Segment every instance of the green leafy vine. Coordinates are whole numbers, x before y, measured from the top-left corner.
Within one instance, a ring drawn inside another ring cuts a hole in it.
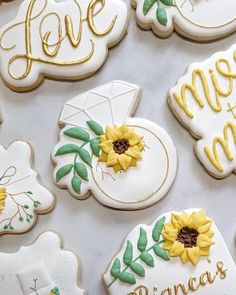
[[[165,5],[166,6],[176,6],[174,0],[145,0],[144,3],[143,7],[143,11],[144,15],[147,15],[155,3],[157,4],[156,15],[157,20],[161,25],[166,26],[167,26],[168,20],[167,12],[165,8],[165,7],[162,6],[161,3]]]
[[[73,172],[71,183],[73,190],[78,194],[80,194],[81,190],[82,181],[88,181],[88,173],[87,166],[92,167],[92,156],[93,155],[99,158],[100,152],[100,143],[99,136],[103,135],[104,131],[102,127],[95,121],[92,120],[87,122],[87,124],[91,131],[97,135],[92,139],[89,133],[85,130],[79,127],[72,127],[64,131],[64,135],[74,139],[78,140],[83,143],[81,145],[73,144],[66,144],[60,147],[56,152],[55,156],[61,156],[69,154],[75,154],[73,163],[67,164],[63,166],[57,171],[56,176],[56,183],[61,182],[59,181],[70,173]],[[85,147],[89,145],[91,150],[92,155],[88,151]]]
[[[116,258],[114,261],[110,272],[113,278],[114,278],[108,286],[108,289],[117,279],[125,283],[132,285],[136,283],[136,279],[135,275],[141,277],[145,277],[145,269],[143,265],[138,262],[140,260],[149,267],[155,267],[155,262],[153,256],[150,252],[153,251],[155,255],[162,259],[166,261],[170,260],[168,253],[160,245],[165,241],[160,239],[161,235],[165,221],[165,217],[164,217],[157,221],[153,229],[152,234],[152,238],[154,243],[151,247],[147,248],[148,242],[146,229],[145,231],[141,226],[139,238],[137,244],[137,248],[141,254],[134,258],[133,255],[133,245],[131,241],[127,241],[127,245],[125,251],[123,255],[123,263],[127,266],[121,271],[121,262],[119,258]]]

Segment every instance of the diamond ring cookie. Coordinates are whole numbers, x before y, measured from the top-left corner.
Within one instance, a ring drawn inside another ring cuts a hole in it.
[[[0,170],[0,234],[18,234],[26,232],[32,228],[36,222],[38,214],[45,214],[52,210],[55,204],[54,196],[38,182],[38,174],[31,168],[32,158],[32,151],[30,145],[22,141],[15,141],[6,149],[0,145],[0,163],[1,161]]]
[[[84,199],[92,193],[99,202],[109,207],[126,210],[132,210],[141,209],[153,205],[166,194],[174,181],[177,169],[177,156],[175,147],[169,135],[161,128],[149,120],[131,117],[137,106],[142,89],[135,85],[120,81],[113,81],[75,97],[66,103],[60,115],[59,123],[62,128],[59,140],[52,153],[52,159],[55,164],[54,178],[55,182],[59,187],[68,189],[73,196],[79,199]]]
[[[199,295],[212,294],[216,295],[229,294],[236,294],[236,286],[235,282],[236,268],[235,264],[223,239],[218,229],[213,220],[209,218],[203,210],[195,209],[191,209],[183,212],[169,212],[159,217],[149,226],[142,224],[137,226],[129,233],[117,255],[115,256],[103,278],[106,289],[110,295],[118,295],[122,294],[133,295],[181,295],[194,294]]]
[[[165,38],[170,36],[174,30],[184,36],[193,40],[200,41],[214,40],[225,36],[235,31],[236,29],[236,22],[235,13],[236,5],[235,1],[229,0],[224,0],[224,7],[222,12],[222,0],[144,0],[131,0],[132,5],[136,10],[136,19],[140,27],[146,30],[152,30],[157,36]]]
[[[58,1],[56,0],[24,0],[19,9],[17,15],[14,20],[3,26],[0,30],[0,69],[2,78],[9,87],[16,91],[26,91],[31,90],[39,85],[45,77],[56,79],[73,80],[85,78],[96,72],[104,63],[108,53],[108,49],[116,45],[122,38],[126,32],[128,19],[128,12],[127,7],[122,0],[91,0],[87,1],[71,0]]]
[[[198,141],[195,145],[195,152],[200,161],[208,172],[216,178],[224,178],[236,171],[236,158],[235,154],[236,134],[236,110],[235,87],[236,69],[235,65],[236,53],[236,46],[234,46],[224,52],[219,52],[203,62],[190,65],[186,73],[169,92],[169,104],[176,116]]]
[[[62,242],[58,235],[53,232],[45,232],[39,236],[37,240],[31,245],[19,249],[18,252],[12,253],[0,253],[1,264],[0,267],[0,271],[2,279],[0,281],[0,289],[3,294],[32,295],[85,295],[85,291],[78,286],[78,273],[79,267],[77,257],[70,251],[62,249]]]

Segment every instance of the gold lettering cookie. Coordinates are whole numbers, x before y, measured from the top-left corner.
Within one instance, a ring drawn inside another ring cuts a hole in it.
[[[153,205],[167,193],[175,178],[177,167],[177,156],[175,147],[169,135],[161,128],[149,120],[131,117],[137,106],[141,92],[139,86],[120,81],[113,81],[82,94],[68,101],[61,112],[59,123],[62,128],[59,141],[52,153],[52,159],[55,164],[54,180],[59,187],[68,189],[71,194],[79,199],[84,199],[92,193],[97,200],[103,204],[110,207],[127,210],[141,209]]]
[[[131,0],[132,5],[136,10],[136,19],[141,28],[147,30],[151,29],[156,35],[164,38],[170,36],[173,32],[175,30],[182,35],[196,41],[214,40],[225,36],[235,31],[236,29],[236,24],[235,13],[236,5],[235,1],[229,0],[224,0],[224,7],[222,11],[222,0]]]
[[[229,294],[236,294],[236,285],[234,280],[236,273],[236,266],[218,229],[213,220],[209,218],[203,210],[195,209],[191,209],[180,213],[176,212],[169,212],[159,217],[149,226],[142,224],[135,227],[127,236],[120,250],[111,263],[107,271],[103,277],[106,289],[110,295],[118,295],[122,294],[131,295],[181,295],[194,294],[199,295],[212,294],[216,295]]]
[[[0,287],[2,294],[33,295],[85,295],[85,291],[78,286],[78,280],[79,266],[77,257],[70,251],[62,249],[62,242],[58,235],[53,232],[45,232],[39,236],[37,240],[31,245],[20,248],[16,253],[0,253],[1,264],[0,267],[0,271],[2,279],[0,281]]]
[[[115,45],[122,39],[127,27],[127,8],[123,1],[119,0],[91,0],[87,1],[75,0],[67,0],[63,1],[51,0],[24,0],[14,20],[3,26],[0,31],[0,69],[2,78],[9,87],[16,91],[25,91],[30,90],[36,87],[43,81],[44,77],[48,77],[56,79],[79,79],[87,77],[97,71],[105,61],[108,49]]]
[[[196,154],[203,165],[210,174],[217,178],[223,178],[236,171],[236,109],[235,88],[236,68],[235,64],[236,58],[236,47],[234,46],[227,51],[217,53],[204,62],[192,64],[185,75],[178,81],[177,85],[170,90],[169,95],[169,103],[171,108],[179,120],[194,136],[198,140],[195,146],[195,150]]]
[[[38,182],[38,174],[31,168],[32,156],[32,151],[30,146],[26,142],[20,141],[15,141],[6,149],[0,145],[0,163],[1,161],[0,170],[0,234],[18,234],[23,233],[31,229],[35,224],[37,219],[37,215],[47,213],[53,209],[55,202],[54,196]]]

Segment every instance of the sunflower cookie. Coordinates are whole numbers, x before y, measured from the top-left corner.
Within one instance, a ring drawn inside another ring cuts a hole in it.
[[[66,103],[60,116],[59,123],[62,128],[59,141],[52,153],[52,159],[56,166],[54,176],[56,184],[63,188],[67,188],[73,196],[79,199],[87,198],[91,192],[98,201],[107,206],[120,209],[129,210],[141,209],[154,204],[166,194],[174,180],[177,168],[177,157],[174,145],[168,134],[161,128],[152,122],[138,118],[130,118],[137,106],[141,92],[139,86],[120,81],[114,81],[89,91],[74,98]]]
[[[103,277],[105,286],[109,295],[118,295],[122,294],[133,295],[181,295],[194,294],[199,295],[212,294],[216,295],[229,294],[236,294],[236,286],[234,278],[236,274],[236,266],[218,229],[214,222],[207,216],[204,210],[195,209],[191,209],[180,213],[176,212],[169,212],[157,218],[151,226],[142,224],[135,227],[127,236],[120,251],[115,257]]]
[[[0,289],[3,294],[32,295],[85,295],[85,291],[78,286],[78,273],[79,267],[77,257],[72,252],[62,249],[62,242],[58,235],[53,232],[45,232],[39,236],[37,240],[30,246],[20,248],[17,252],[9,254],[10,253],[0,253],[1,264],[0,267],[0,271],[2,279],[0,281]]]
[[[38,174],[31,168],[32,154],[31,147],[26,142],[20,141],[15,141],[6,149],[0,145],[0,163],[1,161],[0,169],[0,234],[16,234],[23,233],[31,229],[34,225],[37,218],[37,214],[43,214],[52,210],[54,206],[55,202],[54,196],[38,182]]]
[[[195,146],[195,151],[199,159],[207,171],[216,178],[223,178],[236,171],[236,158],[235,154],[236,134],[236,109],[235,88],[236,68],[235,64],[236,54],[236,45],[226,51],[217,53],[202,63],[196,63],[191,65],[186,73],[169,92],[169,104],[176,116],[180,121],[191,133],[198,140]]]
[[[151,29],[156,35],[164,38],[170,36],[173,32],[175,30],[182,35],[196,41],[204,41],[217,39],[225,36],[235,31],[236,29],[236,24],[235,13],[236,5],[235,1],[229,0],[224,0],[224,11],[222,14],[222,0],[142,0],[131,0],[133,6],[136,10],[136,19],[141,28],[147,30]]]
[[[36,87],[42,82],[44,77],[48,77],[56,79],[79,79],[87,77],[97,71],[105,61],[108,49],[116,45],[122,38],[126,32],[128,17],[128,12],[125,3],[121,0],[90,0],[86,1],[70,0],[59,1],[55,0],[24,0],[14,20],[3,26],[0,30],[0,69],[2,78],[9,87],[16,91],[26,91],[31,90]]]

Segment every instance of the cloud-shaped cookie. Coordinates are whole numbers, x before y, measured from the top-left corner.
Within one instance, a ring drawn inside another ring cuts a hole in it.
[[[26,91],[34,88],[41,83],[45,76],[57,79],[78,79],[86,77],[94,73],[101,67],[105,60],[109,48],[117,44],[121,39],[126,31],[127,23],[127,8],[123,1],[119,0],[92,0],[88,1],[68,0],[64,1],[48,0],[25,0],[20,7],[14,20],[3,26],[0,31],[0,67],[2,77],[8,86],[14,90],[19,91]]]

